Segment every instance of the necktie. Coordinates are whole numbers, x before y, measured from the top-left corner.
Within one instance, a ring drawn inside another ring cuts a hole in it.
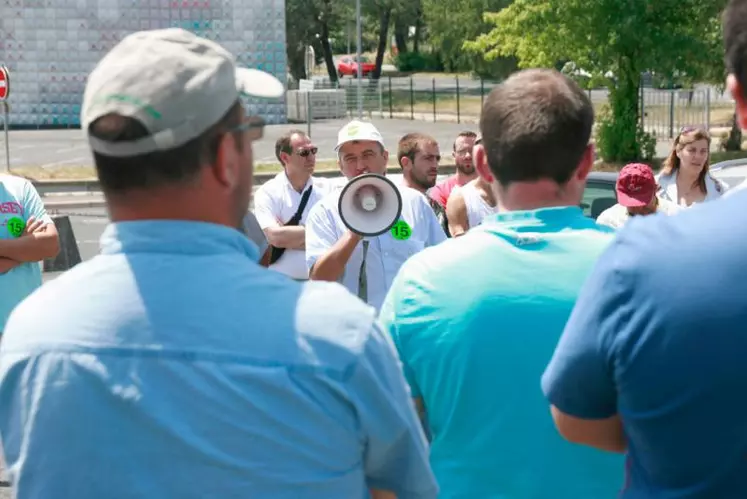
[[[364,240],[362,241],[363,247],[363,252],[362,261],[359,274],[358,291],[358,297],[363,301],[367,303],[368,295],[367,284],[366,265],[366,261],[369,244],[370,241]]]

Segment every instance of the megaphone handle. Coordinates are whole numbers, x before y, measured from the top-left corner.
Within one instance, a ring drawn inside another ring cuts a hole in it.
[[[363,240],[362,243],[363,254],[362,257],[362,261],[359,273],[358,288],[358,297],[363,301],[367,303],[368,296],[366,268],[367,256],[369,245],[369,240]]]

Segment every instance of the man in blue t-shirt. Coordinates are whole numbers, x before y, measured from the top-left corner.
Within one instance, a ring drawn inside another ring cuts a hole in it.
[[[747,370],[745,364],[747,349],[747,191],[710,203],[668,217],[659,215],[632,219],[602,256],[584,288],[541,382],[560,433],[572,442],[607,450],[627,450],[629,474],[624,498],[726,499],[747,497]],[[732,0],[723,19],[729,75],[727,84],[736,101],[741,128],[747,128],[747,36],[747,0]]]
[[[589,99],[577,85],[554,70],[531,70],[517,73],[487,96],[480,123],[483,141],[475,150],[476,165],[482,178],[491,185],[502,210],[465,235],[414,255],[399,272],[381,311],[381,320],[395,341],[416,404],[432,436],[431,464],[441,489],[440,498],[573,499],[613,498],[623,486],[623,457],[617,454],[600,455],[592,450],[566,443],[556,432],[538,383],[585,279],[597,257],[611,241],[612,231],[583,216],[579,205],[594,154],[588,142],[594,115]]]

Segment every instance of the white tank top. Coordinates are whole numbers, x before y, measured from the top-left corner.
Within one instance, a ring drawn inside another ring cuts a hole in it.
[[[468,183],[461,187],[462,192],[465,202],[468,218],[469,227],[472,228],[481,224],[484,218],[499,211],[497,207],[491,207],[482,197],[480,193],[472,183]]]

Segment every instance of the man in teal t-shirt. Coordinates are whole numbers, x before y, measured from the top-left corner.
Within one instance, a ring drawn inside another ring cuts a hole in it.
[[[487,218],[479,228],[410,258],[397,276],[381,310],[381,319],[395,341],[416,404],[431,434],[431,463],[441,490],[440,498],[563,499],[600,499],[616,497],[624,483],[624,464],[622,455],[603,454],[566,442],[557,432],[540,387],[540,379],[588,273],[613,236],[612,231],[583,216],[579,205],[594,156],[589,140],[593,118],[592,104],[576,84],[555,71],[533,70],[518,73],[489,94],[481,118],[482,143],[474,149],[479,174],[492,185],[502,212]]]
[[[0,340],[7,320],[12,309],[43,283],[39,261],[56,255],[59,249],[58,236],[54,223],[47,213],[41,198],[31,182],[22,177],[7,175],[0,175]]]

